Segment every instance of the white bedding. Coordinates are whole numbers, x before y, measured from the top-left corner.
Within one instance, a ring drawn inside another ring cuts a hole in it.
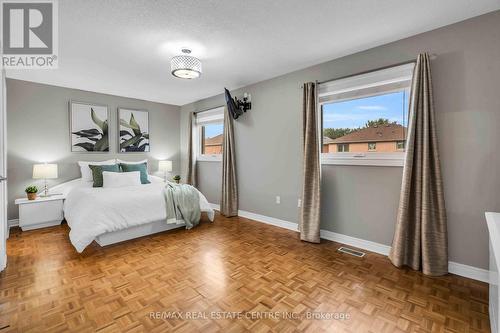
[[[161,178],[150,176],[151,184],[114,188],[93,188],[91,182],[86,182],[79,179],[63,184],[51,189],[51,192],[62,192],[66,197],[64,205],[64,215],[68,224],[71,229],[69,235],[72,243],[78,252],[82,252],[97,236],[106,233],[125,229],[130,227],[162,220],[166,220],[166,210],[163,192],[165,185]],[[213,222],[214,212],[204,195],[199,191],[201,212],[207,212],[209,219]],[[183,221],[168,221],[168,223],[179,223]]]

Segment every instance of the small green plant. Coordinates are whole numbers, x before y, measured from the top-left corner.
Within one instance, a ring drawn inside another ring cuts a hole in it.
[[[28,186],[25,190],[26,193],[36,193],[38,192],[38,188],[36,186],[30,185],[32,186]]]
[[[178,181],[182,180],[181,179],[181,176],[179,175],[177,175],[173,177],[173,180]]]

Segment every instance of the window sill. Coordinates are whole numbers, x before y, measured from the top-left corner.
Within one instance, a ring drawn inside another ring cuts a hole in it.
[[[197,156],[197,161],[206,162],[222,162],[222,155],[201,155]]]
[[[369,152],[367,153],[346,153],[326,154],[322,154],[321,159],[321,165],[344,165],[367,166],[381,166],[404,167],[405,152],[395,153],[379,153]]]

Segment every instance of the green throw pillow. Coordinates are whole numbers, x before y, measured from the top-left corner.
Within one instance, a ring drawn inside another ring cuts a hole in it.
[[[120,172],[120,169],[118,164],[115,164],[111,165],[89,165],[90,170],[91,169],[93,177],[93,187],[103,187],[103,171],[114,172]]]
[[[150,182],[148,179],[147,167],[147,163],[135,164],[130,164],[120,163],[120,165],[122,172],[127,172],[140,171],[140,176],[141,184],[149,184]]]

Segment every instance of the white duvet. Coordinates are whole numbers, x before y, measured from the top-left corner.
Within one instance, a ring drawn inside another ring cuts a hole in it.
[[[64,216],[70,228],[70,240],[78,252],[82,252],[96,237],[104,233],[116,231],[143,224],[164,220],[166,221],[166,209],[163,191],[165,184],[159,177],[150,176],[151,184],[114,188],[93,188],[91,182],[86,182],[79,179],[63,184],[51,189],[51,192],[62,192],[66,197],[64,205]],[[200,206],[201,212],[207,212],[209,219],[213,222],[214,212],[204,195],[199,191]]]

